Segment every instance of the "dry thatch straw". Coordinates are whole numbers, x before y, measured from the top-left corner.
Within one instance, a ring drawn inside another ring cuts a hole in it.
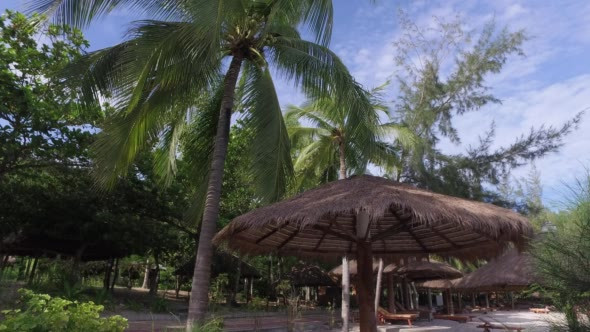
[[[420,283],[416,285],[416,287],[421,288],[433,289],[440,290],[455,289],[458,282],[460,282],[461,278],[456,278],[458,279],[445,279],[431,280]]]
[[[367,212],[370,218],[370,237],[373,255],[400,257],[431,253],[465,259],[492,257],[501,252],[505,245],[511,241],[519,247],[532,232],[532,227],[526,218],[513,211],[489,204],[442,195],[379,177],[364,175],[329,183],[280,202],[257,209],[236,218],[218,234],[214,240],[217,245],[225,241],[228,246],[246,254],[259,254],[272,252],[283,254],[316,257],[327,257],[354,256],[356,252],[355,217],[361,210]]]
[[[392,264],[387,266],[384,270],[384,272],[393,273],[396,277],[409,279],[413,281],[421,281],[441,279],[453,279],[462,277],[464,273],[445,263],[433,261],[415,261],[399,266]]]
[[[335,281],[329,274],[319,267],[314,265],[309,265],[301,263],[292,268],[289,277],[293,286],[298,287],[302,287],[307,286],[311,287],[322,286],[337,286]]]
[[[511,291],[523,289],[538,281],[535,275],[531,258],[527,253],[521,252],[513,248],[475,271],[463,277],[454,287],[467,290],[488,291]]]

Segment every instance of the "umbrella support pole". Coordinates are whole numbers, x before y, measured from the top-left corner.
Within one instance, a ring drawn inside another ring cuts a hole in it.
[[[428,301],[429,317],[429,321],[432,321],[433,317],[432,308],[433,310],[432,296],[432,292],[430,288],[429,287],[427,291]]]
[[[388,307],[390,312],[395,313],[396,313],[395,300],[395,287],[393,277],[391,273],[389,273],[388,275],[387,273],[387,278],[388,286],[387,284],[388,290],[387,288],[388,300]]]
[[[349,271],[348,258],[345,256],[343,256],[342,261],[342,304],[341,308],[342,328],[342,332],[349,332],[349,317],[350,295],[350,284]]]
[[[485,300],[486,308],[490,308],[489,297],[489,295],[486,291],[485,296]]]
[[[380,303],[380,299],[382,284],[382,278],[384,265],[382,257],[381,259],[380,257],[379,261],[377,279],[376,283],[375,302],[375,312],[376,314]]]
[[[375,302],[373,284],[373,258],[371,244],[369,241],[358,240],[357,243],[357,253],[358,279],[357,290],[359,306],[360,331],[367,332],[376,332],[376,316],[374,308]]]

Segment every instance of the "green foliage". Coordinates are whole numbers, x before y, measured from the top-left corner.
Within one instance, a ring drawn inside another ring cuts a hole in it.
[[[162,312],[169,312],[169,307],[168,302],[164,299],[159,297],[155,297],[150,303],[150,308],[151,312],[159,313]]]
[[[569,197],[567,210],[555,216],[553,220],[557,227],[556,231],[542,234],[541,238],[536,242],[532,252],[535,260],[536,269],[541,279],[541,285],[545,292],[554,302],[557,307],[565,313],[567,322],[567,329],[574,332],[590,330],[590,326],[584,317],[590,314],[590,276],[588,272],[590,268],[590,210],[590,173],[587,173],[585,178],[577,182],[576,186],[570,188],[573,194]]]
[[[205,322],[201,324],[197,324],[193,327],[192,332],[219,332],[223,331],[223,320],[220,318],[212,318],[214,319],[210,319]]]
[[[475,36],[464,32],[462,23],[458,20],[449,22],[439,19],[436,27],[430,31],[418,27],[402,13],[399,18],[405,34],[396,43],[398,53],[396,59],[401,70],[398,75],[400,88],[395,110],[397,119],[411,129],[418,138],[418,144],[410,149],[402,149],[403,168],[395,177],[401,181],[408,182],[442,193],[505,204],[492,189],[515,168],[559,149],[563,143],[563,139],[579,122],[581,113],[558,128],[549,127],[531,128],[530,132],[519,137],[509,146],[492,149],[495,131],[493,122],[489,131],[480,137],[479,145],[468,148],[465,153],[450,155],[442,153],[439,149],[440,141],[447,140],[455,144],[460,144],[459,134],[453,124],[453,119],[468,112],[478,111],[487,105],[501,102],[491,92],[485,81],[490,75],[499,73],[512,56],[523,54],[522,45],[528,38],[523,31],[498,30],[491,21]]]
[[[388,83],[368,92],[362,92],[371,103],[370,113],[360,119],[362,123],[358,122],[359,118],[351,116],[354,112],[348,106],[339,104],[337,100],[326,97],[316,98],[308,101],[301,106],[289,106],[285,115],[294,155],[297,179],[295,187],[297,191],[315,186],[339,178],[339,171],[344,170],[344,176],[351,174],[364,174],[369,163],[383,167],[387,170],[400,169],[399,148],[386,142],[391,139],[399,146],[410,147],[414,144],[414,135],[402,125],[391,122],[387,123],[381,123],[380,116],[389,117],[388,110],[382,99],[381,93]],[[301,123],[311,123],[310,127]]]
[[[228,274],[226,273],[221,273],[212,281],[211,290],[212,303],[213,302],[219,302],[224,296],[226,287],[228,286],[229,282]]]
[[[71,301],[56,297],[52,297],[46,294],[38,294],[26,289],[19,290],[22,297],[23,309],[18,309],[3,311],[5,318],[0,324],[0,331],[13,331],[18,332],[33,331],[37,332],[50,331],[80,332],[93,331],[100,331],[109,332],[124,331],[127,327],[127,320],[119,316],[114,316],[106,318],[101,318],[100,314],[103,310],[102,306],[96,305],[92,302],[86,302],[80,303],[76,301]]]
[[[42,17],[35,15],[29,17],[17,12],[8,11],[0,17],[0,180],[8,174],[25,170],[67,165],[86,166],[89,162],[87,147],[91,139],[95,122],[103,118],[101,107],[81,108],[76,99],[77,89],[73,82],[62,82],[56,77],[57,73],[73,60],[80,58],[82,50],[89,45],[79,30],[63,26],[50,25],[46,27],[41,23]],[[38,33],[49,39],[47,44],[37,44]]]

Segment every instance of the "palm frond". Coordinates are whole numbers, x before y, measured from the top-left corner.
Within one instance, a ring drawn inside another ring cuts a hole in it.
[[[186,15],[185,7],[189,0],[28,0],[26,6],[28,12],[36,12],[45,15],[57,24],[66,24],[81,28],[87,27],[92,21],[97,20],[116,10],[128,10],[139,15],[148,14],[152,17],[161,19],[180,18]]]
[[[293,168],[290,153],[290,145],[289,138],[272,79],[268,68],[259,68],[254,64],[247,62],[245,66],[245,74],[248,78],[245,88],[244,103],[248,111],[244,121],[245,126],[252,129],[253,134],[252,153],[252,172],[258,191],[262,198],[268,201],[274,201],[280,199],[287,189],[287,185],[293,174]]]

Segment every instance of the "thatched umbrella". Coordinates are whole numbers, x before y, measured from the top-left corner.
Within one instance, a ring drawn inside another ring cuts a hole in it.
[[[427,261],[420,260],[414,261],[401,265],[391,264],[385,268],[384,272],[399,279],[410,280],[413,282],[418,282],[432,280],[442,279],[459,278],[463,276],[462,272],[445,263],[433,261]],[[431,292],[428,288],[428,306],[430,310],[432,308],[431,297]]]
[[[492,256],[500,252],[507,243],[523,244],[525,237],[532,233],[532,227],[526,218],[512,211],[488,204],[438,194],[379,177],[364,175],[329,183],[280,202],[254,210],[236,218],[216,235],[215,243],[227,242],[228,246],[243,253],[258,254],[273,252],[281,254],[315,257],[328,257],[357,256],[359,276],[358,290],[360,311],[360,325],[362,331],[374,331],[376,327],[372,266],[373,256],[412,256],[431,253],[465,259]]]
[[[455,279],[446,279],[430,280],[422,282],[418,284],[417,283],[417,287],[422,288],[424,288],[436,290],[442,290],[455,289],[456,284],[461,280],[461,278],[457,278]]]
[[[525,288],[538,281],[535,275],[531,257],[526,253],[522,253],[515,249],[510,249],[504,254],[462,278],[455,287],[462,289],[484,291],[517,291]]]
[[[429,308],[432,308],[431,300],[430,295],[431,297],[431,291],[434,290],[443,291],[443,296],[446,291],[448,297],[447,297],[449,305],[447,309],[449,314],[453,314],[454,310],[453,308],[452,295],[452,290],[456,289],[456,285],[460,282],[461,278],[456,278],[454,279],[442,279],[430,280],[424,281],[415,286],[419,288],[423,288],[427,289],[429,298]]]
[[[409,279],[416,282],[440,279],[450,279],[459,278],[463,276],[462,272],[445,263],[433,261],[414,261],[400,266],[393,264],[388,265],[384,270],[384,273],[391,273],[397,277]]]
[[[485,292],[486,300],[486,306],[489,306],[488,292],[509,292],[513,309],[514,307],[514,296],[513,292],[522,290],[539,281],[534,270],[531,257],[526,253],[520,252],[514,247],[499,257],[489,262],[475,271],[463,277],[456,283],[456,287],[474,292]]]

